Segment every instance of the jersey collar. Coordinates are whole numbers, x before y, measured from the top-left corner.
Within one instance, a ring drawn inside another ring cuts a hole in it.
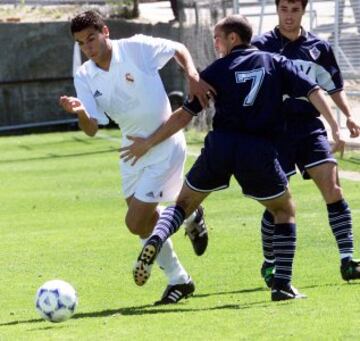
[[[277,25],[273,31],[274,36],[278,39],[279,39],[284,42],[289,42],[290,40],[281,34],[280,30],[279,29]],[[300,41],[300,42],[304,41],[308,39],[308,33],[301,25],[301,35],[294,41]]]
[[[243,51],[257,50],[258,49],[254,47],[249,45],[242,44],[234,46],[231,50],[230,53],[236,52]]]

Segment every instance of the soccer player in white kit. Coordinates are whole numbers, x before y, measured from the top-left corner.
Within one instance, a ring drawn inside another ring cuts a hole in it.
[[[59,102],[66,112],[78,115],[80,128],[89,136],[93,136],[97,133],[99,125],[109,124],[108,116],[119,125],[122,131],[122,147],[128,150],[121,155],[120,165],[124,196],[128,206],[125,222],[130,232],[139,236],[144,244],[151,233],[159,216],[159,202],[174,201],[182,185],[184,164],[186,155],[186,143],[183,133],[179,132],[147,151],[145,155],[138,159],[130,147],[135,137],[145,138],[154,133],[171,116],[171,107],[158,71],[173,57],[183,69],[188,77],[190,96],[196,96],[205,107],[208,99],[206,93],[214,89],[200,80],[190,54],[183,44],[169,40],[142,35],[136,35],[128,39],[113,40],[109,39],[109,30],[100,15],[94,11],[87,11],[73,18],[71,22],[71,33],[88,59],[78,70],[74,79],[77,97],[61,96]],[[181,299],[192,295],[195,289],[194,283],[179,261],[170,240],[163,248],[157,260],[159,265],[164,271],[169,283],[161,299],[154,304],[176,303]],[[206,249],[208,238],[202,208],[201,206],[187,222],[185,229],[191,240],[195,253],[200,256]],[[145,281],[135,281],[139,285],[144,285]]]

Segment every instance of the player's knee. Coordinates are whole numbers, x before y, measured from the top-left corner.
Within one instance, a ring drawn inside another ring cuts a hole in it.
[[[291,223],[295,221],[295,205],[293,201],[291,200],[287,200],[280,205],[273,208],[272,212],[276,223]]]
[[[335,202],[340,200],[343,199],[343,193],[342,189],[339,185],[335,185],[335,186],[328,187],[325,196],[326,194],[325,200],[327,203],[330,202]]]
[[[125,218],[125,223],[129,231],[133,234],[141,236],[145,234],[145,224],[140,221],[141,220],[135,219],[131,215],[127,214]]]

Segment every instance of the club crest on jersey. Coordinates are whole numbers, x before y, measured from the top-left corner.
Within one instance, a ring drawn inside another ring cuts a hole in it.
[[[317,60],[320,56],[321,53],[319,49],[315,46],[311,48],[309,52],[311,56],[314,60]]]
[[[125,76],[126,81],[130,83],[133,83],[135,80],[133,76],[129,73],[126,73]]]

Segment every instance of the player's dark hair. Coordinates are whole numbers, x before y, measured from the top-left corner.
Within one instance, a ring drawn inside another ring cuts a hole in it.
[[[305,9],[308,3],[308,0],[285,0],[288,1],[290,3],[301,2],[303,10],[304,9]],[[276,7],[280,6],[279,5],[280,0],[275,0]]]
[[[224,32],[226,36],[233,32],[237,34],[245,45],[250,45],[251,40],[252,36],[252,27],[246,17],[241,15],[230,15],[219,21],[215,26],[223,32]]]
[[[98,31],[101,32],[103,28],[105,25],[105,23],[102,17],[98,12],[91,10],[89,10],[75,16],[71,21],[70,29],[72,34],[79,32],[87,28],[92,27]]]

